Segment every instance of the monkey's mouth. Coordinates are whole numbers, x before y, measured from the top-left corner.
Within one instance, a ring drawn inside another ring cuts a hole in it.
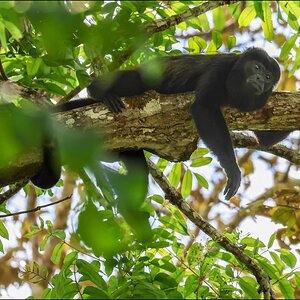
[[[264,89],[264,83],[260,81],[254,80],[249,80],[248,82],[251,86],[253,88],[255,96],[256,95],[261,95],[263,93]]]

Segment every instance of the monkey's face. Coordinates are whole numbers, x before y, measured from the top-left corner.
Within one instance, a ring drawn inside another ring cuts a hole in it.
[[[276,83],[275,79],[273,77],[272,73],[268,70],[266,68],[261,62],[257,61],[250,61],[245,64],[245,87],[249,92],[254,94],[255,96],[259,96],[270,91]]]
[[[227,83],[227,88],[229,96],[229,106],[234,107],[243,112],[250,112],[262,108],[265,104],[270,96],[274,87],[279,80],[280,70],[276,61],[268,56],[266,57],[252,57],[249,55],[244,57],[238,61],[232,69]]]

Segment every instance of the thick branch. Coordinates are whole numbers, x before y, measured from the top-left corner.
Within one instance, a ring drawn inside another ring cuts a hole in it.
[[[187,160],[192,152],[196,149],[199,137],[189,110],[191,104],[194,100],[194,93],[167,95],[162,95],[152,91],[142,96],[124,98],[127,108],[122,114],[113,114],[101,104],[97,104],[57,114],[53,116],[67,126],[79,128],[92,128],[105,133],[106,139],[104,145],[105,149],[118,151],[132,149],[146,149],[153,153],[173,161]],[[273,94],[268,104],[264,109],[253,113],[241,113],[231,109],[225,109],[225,116],[231,130],[241,130],[269,129],[278,130],[300,130],[300,93],[278,92]],[[30,177],[34,175],[41,161],[41,154],[37,152],[20,158],[18,162],[12,163],[10,170],[0,170],[0,186],[7,185],[25,177]],[[258,148],[255,140],[242,138],[243,142],[239,139],[234,139],[238,146]],[[300,166],[299,153],[289,152],[284,156]],[[271,151],[275,154],[282,154],[287,153],[285,149],[273,147]]]

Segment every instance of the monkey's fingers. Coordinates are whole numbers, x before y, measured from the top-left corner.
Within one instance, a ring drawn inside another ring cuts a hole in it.
[[[228,181],[227,185],[224,191],[225,199],[228,200],[233,197],[236,193],[239,187],[239,184],[236,184],[236,182],[232,182],[231,180],[229,181]]]
[[[122,111],[125,107],[124,103],[123,102],[119,97],[120,96],[115,95],[111,94],[113,95],[108,95],[103,98],[103,102],[109,109],[111,111],[115,113],[118,113]]]
[[[226,172],[228,179],[226,187],[224,191],[225,199],[228,200],[234,196],[237,192],[238,189],[240,185],[241,179],[241,173],[238,167],[237,168],[231,169]]]

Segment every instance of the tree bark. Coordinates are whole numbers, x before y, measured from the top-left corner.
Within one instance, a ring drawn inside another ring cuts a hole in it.
[[[133,149],[144,149],[172,161],[181,161],[189,159],[192,152],[196,149],[199,136],[189,111],[191,105],[194,100],[194,93],[164,95],[151,91],[141,96],[123,98],[127,108],[120,114],[113,114],[101,104],[90,105],[69,111],[54,114],[53,117],[66,126],[76,128],[91,128],[105,135],[104,148],[109,151],[113,150],[118,151]],[[275,92],[270,98],[267,105],[261,110],[250,113],[242,113],[232,109],[224,109],[224,115],[230,130],[300,130],[300,93],[282,92]],[[15,182],[25,177],[29,178],[35,174],[43,160],[40,149],[19,158],[18,162],[13,162],[8,170],[0,167],[0,186],[4,186]]]

